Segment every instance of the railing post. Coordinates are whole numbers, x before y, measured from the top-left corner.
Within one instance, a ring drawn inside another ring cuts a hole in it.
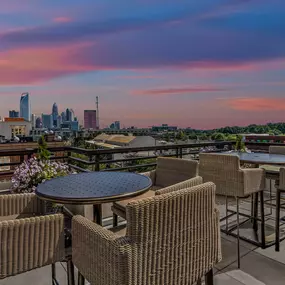
[[[23,163],[24,161],[24,155],[20,155],[20,163]]]
[[[180,148],[179,151],[179,157],[182,158],[183,158],[183,148]]]
[[[179,148],[177,148],[176,151],[176,157],[179,158]]]
[[[68,151],[67,153],[68,159],[67,157],[67,162],[69,165],[71,155],[71,151]]]
[[[95,171],[100,171],[100,159],[99,154],[96,154],[95,157],[95,163],[96,161],[95,167]]]

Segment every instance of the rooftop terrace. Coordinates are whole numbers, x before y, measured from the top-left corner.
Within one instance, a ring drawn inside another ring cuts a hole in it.
[[[218,152],[232,148],[232,142],[218,142],[220,143],[192,144],[186,145],[162,146],[143,148],[123,149],[124,153],[130,153],[137,154],[136,158],[129,157],[115,160],[114,155],[123,151],[119,149],[105,150],[90,150],[68,147],[54,148],[50,150],[54,153],[53,159],[64,160],[68,161],[71,167],[79,171],[103,171],[107,170],[126,171],[136,171],[140,172],[155,167],[156,152],[163,156],[167,150],[167,156],[181,157],[196,159],[200,151]],[[273,285],[285,284],[285,241],[281,242],[280,252],[275,252],[274,246],[264,249],[241,240],[241,267],[239,271],[237,267],[236,238],[232,236],[222,233],[222,261],[215,266],[215,284],[220,285],[260,285],[264,284]],[[26,273],[0,280],[0,285],[43,284],[51,284],[51,267],[47,266]],[[0,178],[7,180],[13,172],[13,168],[22,161],[32,155],[36,151],[31,149],[25,150],[6,150],[0,152],[0,157],[14,157],[13,162],[0,163],[0,167],[5,167],[9,166],[10,170],[0,171]],[[265,210],[267,216],[266,223],[270,225],[274,224],[274,204],[271,202],[268,191],[264,200],[267,200]],[[66,277],[66,267],[65,263],[57,263],[56,267],[58,281],[62,284],[67,284]],[[109,204],[103,208],[104,226],[108,228],[111,227],[112,217]],[[265,143],[248,143],[247,145],[256,151],[268,151],[269,144]],[[246,214],[250,212],[250,201],[244,201],[241,206],[241,212]],[[225,207],[222,203],[218,205],[222,218],[225,214]],[[148,158],[144,157],[140,157],[138,153],[147,151],[151,152]],[[284,208],[281,213],[281,216],[285,216]],[[235,217],[232,217],[231,222],[235,222]],[[235,210],[235,206],[231,206],[231,210]],[[269,186],[269,181],[267,181],[267,189]],[[273,191],[273,202],[275,192]],[[109,164],[109,168],[105,167]]]

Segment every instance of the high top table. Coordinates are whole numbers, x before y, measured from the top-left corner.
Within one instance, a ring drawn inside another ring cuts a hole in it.
[[[259,167],[259,165],[265,165],[284,166],[285,168],[285,155],[280,154],[258,153],[233,152],[225,152],[221,154],[228,155],[237,155],[239,158],[241,162],[246,163],[253,164],[257,167]],[[278,251],[280,250],[280,210],[281,204],[280,206],[281,195],[280,197],[281,192],[285,192],[285,189],[280,189],[277,191],[276,200],[276,214],[275,237],[275,250]],[[277,180],[279,177],[279,171],[273,170],[269,170],[270,175],[274,175]],[[257,205],[255,205],[255,211],[254,216],[257,216]],[[255,203],[258,203],[258,195],[255,199]]]
[[[254,164],[258,167],[260,165],[268,165],[285,166],[285,155],[262,153],[254,153],[236,152],[224,152],[223,155],[234,155],[238,156],[241,162],[247,163]]]
[[[38,186],[35,193],[41,199],[60,204],[76,204],[80,205],[93,204],[94,221],[102,226],[102,204],[126,199],[140,195],[146,192],[152,186],[152,182],[150,178],[140,174],[125,172],[117,172],[108,171],[104,172],[93,172],[74,174],[45,181]]]

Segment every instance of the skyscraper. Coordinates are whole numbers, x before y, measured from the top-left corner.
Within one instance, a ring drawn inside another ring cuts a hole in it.
[[[45,128],[51,129],[53,125],[53,119],[52,115],[46,114],[42,114],[42,127]]]
[[[73,109],[70,109],[71,114],[70,121],[74,121],[75,115],[75,113]]]
[[[36,128],[40,129],[41,127],[42,129],[42,120],[39,116],[36,120]]]
[[[84,110],[84,128],[87,129],[96,129],[97,125],[96,124],[96,110]]]
[[[59,115],[57,118],[57,127],[60,128],[62,123],[63,123],[62,116]]]
[[[33,113],[31,118],[32,118],[31,122],[32,120],[32,128],[35,128],[36,126],[36,115],[34,114]]]
[[[65,122],[66,120],[66,113],[64,112],[62,112],[61,115],[62,122]]]
[[[30,98],[29,93],[22,93],[20,101],[20,117],[24,118],[27,121],[31,121],[31,109]]]
[[[57,123],[57,119],[59,114],[58,113],[58,107],[56,103],[54,103],[52,107],[52,113],[53,121],[53,125],[54,127],[58,127]]]
[[[14,110],[10,110],[9,113],[9,117],[12,118],[18,118],[19,116],[19,112]]]
[[[120,130],[120,121],[116,121],[114,122],[115,128],[115,129]]]
[[[72,120],[71,119],[72,114],[70,110],[70,109],[67,108],[66,111],[65,117],[66,115],[65,120],[66,121],[68,122]]]

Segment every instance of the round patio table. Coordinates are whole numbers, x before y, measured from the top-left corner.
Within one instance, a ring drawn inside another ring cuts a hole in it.
[[[230,155],[237,155],[240,159],[241,162],[253,164],[258,165],[262,164],[271,165],[285,165],[285,155],[278,154],[258,153],[254,153],[234,152],[226,152],[228,153],[223,153],[221,154]]]
[[[126,199],[140,195],[146,192],[152,186],[152,182],[150,178],[140,174],[125,172],[115,172],[108,171],[104,172],[92,172],[76,174],[72,174],[67,176],[57,178],[46,181],[38,186],[35,193],[41,199],[61,204],[76,204],[80,205],[93,204],[94,214],[94,221],[99,224],[102,224],[102,204]]]

